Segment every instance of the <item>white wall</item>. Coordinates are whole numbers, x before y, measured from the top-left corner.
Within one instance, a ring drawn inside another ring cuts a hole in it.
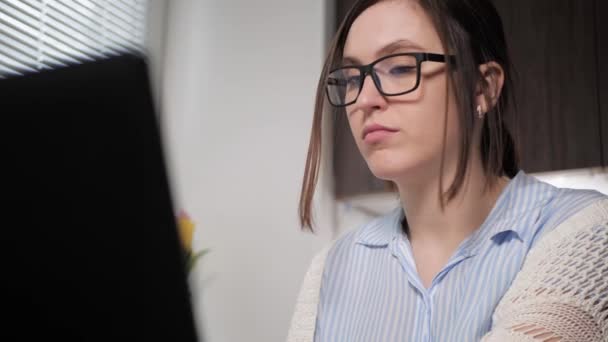
[[[168,4],[167,0],[147,0],[146,36],[146,47],[151,84],[156,107],[161,108],[161,94],[162,90],[165,50],[165,39],[167,28]]]
[[[316,237],[300,232],[297,220],[297,204],[312,117],[314,91],[322,63],[325,34],[325,0],[198,0],[170,0],[168,6],[162,91],[162,121],[178,207],[187,210],[197,224],[194,248],[210,248],[211,252],[199,263],[191,280],[195,290],[197,322],[206,341],[281,341],[285,339],[299,286],[313,254],[329,241],[333,201],[328,194],[326,173],[317,205],[319,209],[317,218],[322,234]]]

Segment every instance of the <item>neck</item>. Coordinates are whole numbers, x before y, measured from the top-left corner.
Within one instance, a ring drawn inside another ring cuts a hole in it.
[[[453,199],[441,206],[439,195],[439,175],[423,177],[416,177],[416,182],[397,182],[403,208],[406,215],[408,236],[411,242],[440,244],[452,247],[458,246],[463,240],[480,227],[490,212],[503,189],[509,183],[507,178],[499,178],[492,187],[486,186],[487,178],[482,168],[481,161],[477,158],[473,157],[466,174],[462,186]],[[444,193],[452,183],[456,172],[456,167],[446,167],[442,176]]]

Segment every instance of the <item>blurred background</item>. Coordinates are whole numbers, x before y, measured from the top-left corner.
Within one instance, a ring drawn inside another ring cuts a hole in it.
[[[64,61],[94,59],[111,53],[116,46],[140,49],[148,56],[153,91],[165,146],[176,211],[186,211],[196,227],[193,242],[194,250],[209,249],[209,253],[199,260],[190,276],[198,332],[207,341],[284,341],[301,281],[313,255],[341,234],[398,205],[396,195],[384,192],[383,184],[369,174],[357,151],[344,121],[327,122],[320,183],[315,198],[316,235],[299,231],[297,208],[311,125],[314,97],[327,43],[353,0],[133,0],[31,1],[1,0],[0,5],[0,72],[3,76],[61,66]],[[608,194],[608,174],[603,167],[608,163],[608,72],[604,61],[608,56],[607,23],[599,19],[608,14],[608,5],[603,0],[497,1],[519,75],[520,116],[511,120],[522,155],[523,169],[557,186],[594,189]],[[94,33],[93,26],[103,28]]]

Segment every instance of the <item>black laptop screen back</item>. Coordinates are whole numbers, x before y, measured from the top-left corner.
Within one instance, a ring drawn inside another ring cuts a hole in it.
[[[28,330],[15,329],[23,340],[35,337],[58,337],[60,341],[196,341],[196,336],[187,285],[182,263],[160,138],[151,98],[145,61],[136,56],[122,56],[106,60],[0,81],[2,163],[5,175],[2,179],[4,230],[10,232],[5,242],[8,259],[8,281],[11,299],[11,324],[31,326]]]

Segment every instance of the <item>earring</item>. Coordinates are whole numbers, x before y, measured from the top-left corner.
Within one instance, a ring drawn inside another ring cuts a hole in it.
[[[484,113],[482,111],[481,105],[478,105],[476,109],[478,117],[480,118],[478,119],[483,119],[484,115]]]

